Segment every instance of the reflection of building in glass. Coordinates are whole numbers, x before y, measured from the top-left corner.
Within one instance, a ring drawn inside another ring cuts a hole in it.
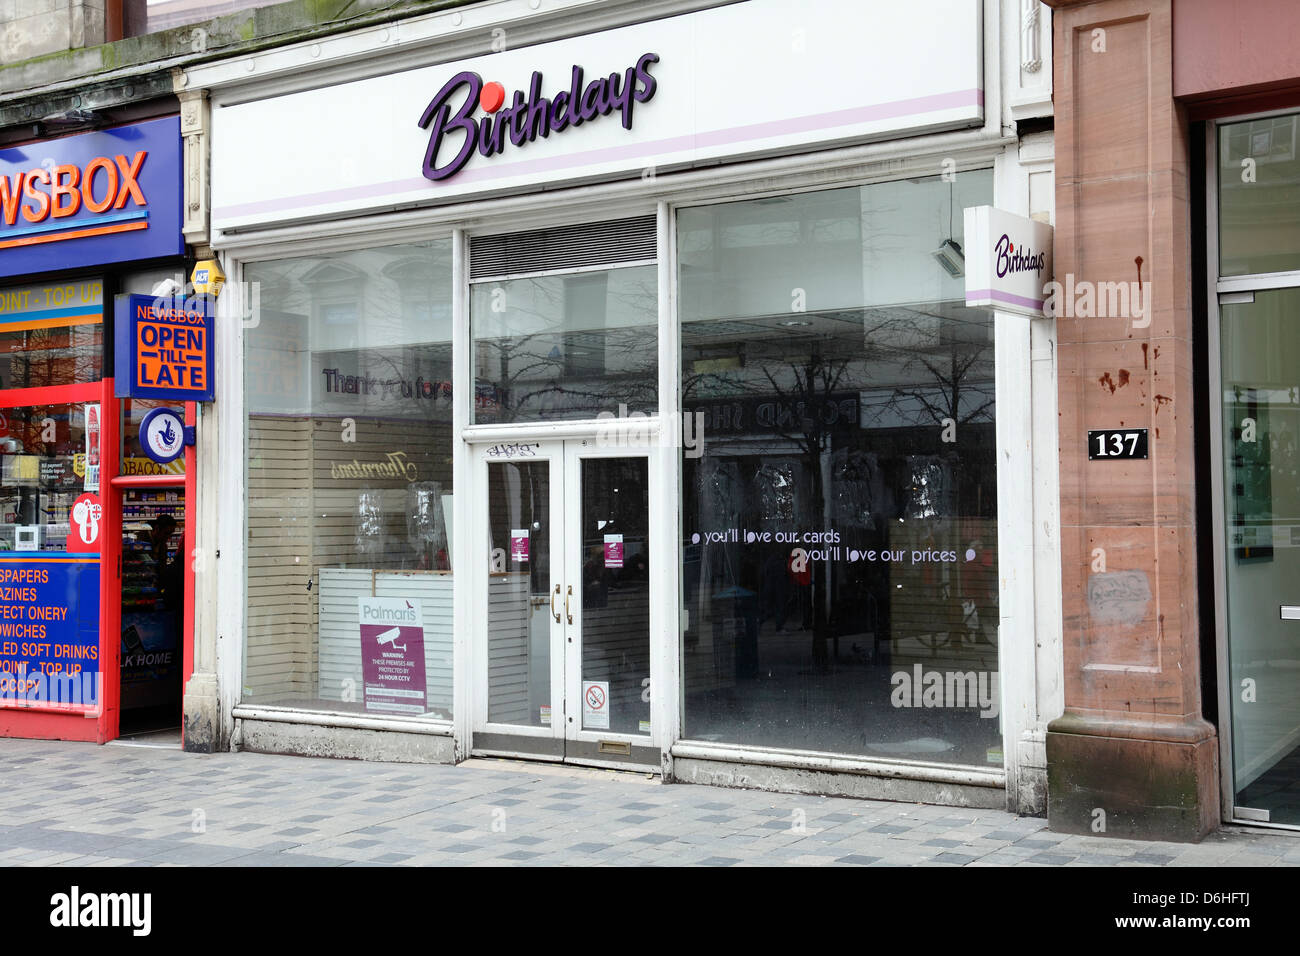
[[[371,576],[379,572],[433,575],[421,580],[430,707],[446,711],[450,706],[450,558],[447,529],[452,500],[450,286],[448,243],[377,248],[328,256],[275,260],[248,268],[249,280],[262,283],[265,308],[257,325],[246,332],[250,503],[248,592],[250,605],[246,699],[275,704],[327,701],[333,706],[364,703],[344,682],[361,682],[361,659],[350,629],[359,590],[372,594]]]
[[[704,414],[704,457],[683,459],[685,557],[683,586],[692,626],[684,633],[687,735],[738,743],[981,764],[1002,762],[998,724],[965,707],[931,711],[899,710],[890,700],[894,672],[921,661],[930,669],[997,672],[996,469],[994,458],[992,316],[951,300],[960,285],[934,267],[928,232],[906,225],[942,216],[950,190],[937,179],[888,184],[682,212],[683,404]],[[956,183],[966,202],[975,203],[988,177],[969,173]],[[712,541],[706,532],[731,529],[739,535]]]

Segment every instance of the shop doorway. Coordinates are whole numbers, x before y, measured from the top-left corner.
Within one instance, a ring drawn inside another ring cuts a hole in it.
[[[1231,723],[1229,767],[1233,819],[1300,828],[1300,287],[1239,293],[1220,305],[1220,394],[1222,495],[1219,504],[1221,547],[1228,711]]]
[[[474,518],[474,648],[473,752],[658,770],[661,752],[651,742],[651,584],[649,463],[647,453],[601,447],[594,438],[499,443],[475,447]]]
[[[119,662],[120,692],[120,739],[181,746],[185,588],[184,583],[184,534],[187,517],[184,485],[168,487],[124,488],[122,494],[120,621],[121,641]]]

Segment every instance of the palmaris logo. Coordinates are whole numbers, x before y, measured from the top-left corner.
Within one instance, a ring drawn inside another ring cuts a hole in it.
[[[1041,252],[1035,254],[1031,249],[1023,245],[1018,249],[1010,240],[1008,234],[1004,233],[995,245],[996,261],[996,274],[1000,279],[1010,272],[1026,272],[1033,271],[1036,275],[1040,274],[1045,264],[1045,255]]]
[[[649,102],[658,87],[649,67],[660,60],[656,53],[644,53],[632,67],[586,82],[583,66],[573,65],[569,87],[543,97],[543,77],[541,71],[533,71],[527,93],[515,89],[507,106],[505,86],[495,81],[485,82],[478,73],[467,71],[452,77],[433,98],[419,119],[419,127],[431,131],[423,166],[423,175],[434,182],[446,179],[461,171],[476,150],[485,157],[503,153],[507,138],[515,148],[617,111],[620,112],[624,129],[632,129],[634,104]],[[463,134],[459,150],[452,158],[439,162],[447,134],[456,129]],[[476,106],[483,111],[480,119],[473,116]]]

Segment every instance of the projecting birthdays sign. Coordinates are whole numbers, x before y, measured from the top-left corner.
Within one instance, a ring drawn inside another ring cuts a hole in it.
[[[46,271],[55,265],[64,270],[95,265],[182,254],[184,248],[181,227],[182,188],[180,118],[171,117],[0,150],[0,277]]]
[[[121,397],[203,402],[213,400],[213,325],[211,300],[205,297],[183,298],[165,298],[146,295],[122,295],[115,298],[115,354],[116,362],[115,395]]]
[[[967,208],[964,212],[966,306],[985,306],[1030,317],[1043,317],[1046,286],[1053,279],[1053,229],[1050,225],[987,206]]]
[[[95,711],[99,702],[99,554],[52,554],[0,552],[0,707],[34,707],[82,712]]]

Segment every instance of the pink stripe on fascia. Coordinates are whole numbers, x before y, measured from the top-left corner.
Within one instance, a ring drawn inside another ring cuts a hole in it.
[[[971,300],[990,299],[1029,308],[1039,309],[1043,306],[1044,299],[1035,299],[1016,295],[999,290],[987,289],[967,291],[966,296],[968,304]]]
[[[816,115],[749,125],[698,134],[695,144],[697,148],[731,143],[886,119],[983,104],[983,90],[974,89],[867,106],[849,108]]]
[[[488,181],[526,174],[551,171],[576,166],[586,166],[690,149],[697,145],[699,137],[686,135],[663,139],[647,143],[637,143],[585,151],[578,157],[567,155],[519,161],[469,169],[456,175],[455,183],[467,182]]]
[[[586,151],[579,154],[520,161],[470,169],[456,175],[454,182],[483,182],[536,173],[735,143],[976,105],[983,107],[984,98],[982,89],[966,90],[768,122]],[[213,215],[220,217],[230,217],[386,196],[426,188],[430,182],[421,176],[388,182],[361,185],[277,199],[237,204],[215,209]]]
[[[560,156],[480,167],[457,174],[456,182],[486,181],[531,173],[544,172],[579,165],[592,165],[620,160],[742,142],[908,115],[983,104],[982,90],[970,90],[873,106],[849,109],[786,120],[774,121],[652,141],[586,151],[580,157]]]

